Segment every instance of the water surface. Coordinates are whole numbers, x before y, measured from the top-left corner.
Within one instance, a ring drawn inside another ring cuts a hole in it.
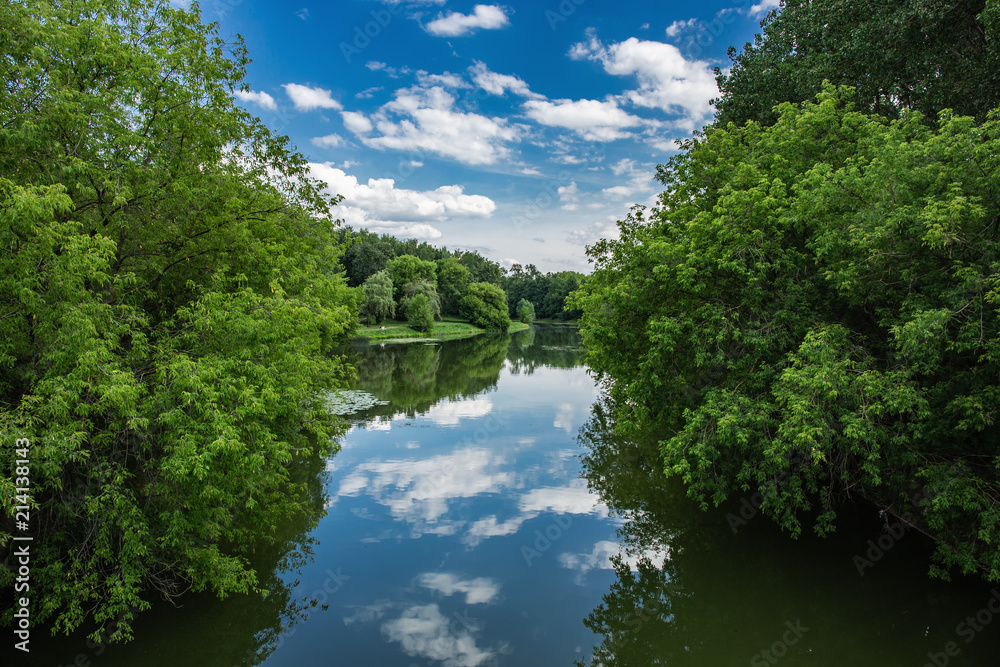
[[[652,442],[626,442],[612,436],[611,411],[582,364],[575,329],[539,327],[508,337],[480,337],[437,343],[355,345],[347,352],[360,369],[356,386],[389,403],[354,415],[341,450],[326,463],[300,464],[313,504],[327,509],[319,523],[291,522],[279,543],[255,554],[268,596],[236,596],[222,602],[203,595],[186,597],[179,609],[161,603],[138,618],[134,643],[102,650],[77,637],[48,641],[31,654],[35,665],[264,666],[360,665],[475,667],[481,665],[568,665],[589,663],[612,665],[925,665],[995,665],[1000,654],[1000,623],[988,609],[992,588],[975,582],[939,583],[926,578],[926,545],[910,533],[887,542],[876,514],[862,510],[826,541],[807,535],[794,542],[740,500],[706,513],[685,497],[683,486],[663,479]],[[859,562],[881,536],[885,547],[859,572]]]

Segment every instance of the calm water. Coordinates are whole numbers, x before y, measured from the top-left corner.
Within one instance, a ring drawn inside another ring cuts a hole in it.
[[[135,642],[103,651],[76,637],[35,643],[31,664],[134,666],[325,665],[451,666],[591,664],[620,665],[1000,665],[1000,615],[988,610],[992,588],[971,581],[948,585],[927,580],[925,546],[917,536],[886,537],[877,516],[862,513],[832,538],[790,540],[738,499],[720,509],[704,513],[685,497],[683,488],[663,479],[650,443],[621,442],[609,435],[608,408],[580,360],[577,334],[570,329],[538,327],[506,338],[481,337],[441,343],[352,347],[350,354],[360,368],[357,386],[390,403],[358,414],[337,455],[322,466],[300,470],[315,504],[328,510],[318,525],[288,525],[283,544],[256,552],[266,599],[187,597],[181,609],[163,603],[138,617]]]

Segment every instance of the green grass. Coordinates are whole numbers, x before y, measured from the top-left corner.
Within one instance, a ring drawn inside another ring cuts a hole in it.
[[[485,330],[457,317],[447,316],[440,321],[435,321],[431,332],[421,332],[411,328],[405,321],[386,320],[379,326],[371,326],[359,325],[354,337],[375,340],[415,338],[453,339],[476,335],[484,332]],[[509,329],[511,333],[528,328],[528,325],[512,321]],[[379,327],[384,326],[384,331]]]

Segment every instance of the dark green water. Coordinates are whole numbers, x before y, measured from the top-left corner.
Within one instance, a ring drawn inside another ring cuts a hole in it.
[[[266,598],[189,596],[180,609],[161,603],[138,617],[135,642],[105,650],[77,637],[35,640],[30,665],[229,667],[234,665],[456,667],[499,665],[659,665],[1000,665],[1000,615],[988,610],[993,588],[970,580],[947,585],[926,578],[926,545],[914,534],[892,539],[875,513],[861,509],[830,538],[790,539],[738,498],[725,507],[702,513],[678,485],[662,479],[652,445],[611,438],[606,408],[577,351],[579,339],[572,329],[538,327],[506,338],[479,337],[443,343],[352,347],[350,354],[359,366],[358,386],[391,403],[357,415],[339,453],[323,466],[298,471],[309,482],[313,502],[328,509],[318,525],[288,525],[281,544],[256,552]]]

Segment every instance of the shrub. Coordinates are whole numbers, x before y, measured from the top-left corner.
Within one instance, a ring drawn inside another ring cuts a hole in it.
[[[506,295],[502,289],[489,283],[474,283],[469,286],[467,293],[460,301],[460,309],[462,316],[470,320],[474,324],[486,329],[506,333],[509,328],[510,321],[507,304]]]

